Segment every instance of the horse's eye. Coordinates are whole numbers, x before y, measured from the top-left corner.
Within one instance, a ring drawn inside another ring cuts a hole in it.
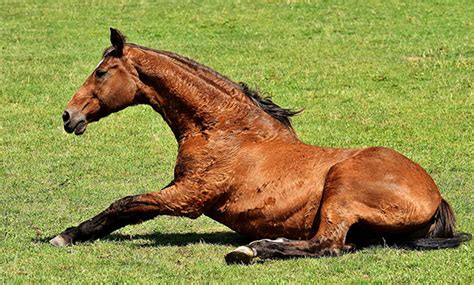
[[[102,78],[106,73],[107,75],[107,71],[105,70],[99,69],[97,70],[96,70],[95,74],[96,78]]]

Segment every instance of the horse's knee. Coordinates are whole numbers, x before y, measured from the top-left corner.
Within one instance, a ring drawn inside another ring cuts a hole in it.
[[[129,219],[132,224],[136,223],[140,223],[141,221],[150,219],[157,215],[159,210],[157,205],[154,199],[151,195],[147,194],[142,194],[140,195],[126,196],[112,203],[105,211],[107,214],[120,217],[122,219]]]

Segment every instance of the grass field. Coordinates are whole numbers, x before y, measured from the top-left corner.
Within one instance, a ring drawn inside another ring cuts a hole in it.
[[[68,136],[62,129],[61,114],[66,103],[99,61],[103,49],[108,46],[109,26],[120,28],[132,42],[151,47],[169,50],[191,57],[238,81],[243,81],[273,96],[274,101],[285,107],[305,108],[305,112],[293,120],[296,131],[305,142],[321,146],[344,147],[382,145],[396,149],[419,163],[432,175],[456,213],[460,230],[474,233],[473,155],[474,151],[474,6],[471,1],[334,1],[286,1],[281,3],[270,1],[170,1],[155,3],[151,1],[18,1],[0,0],[1,179],[0,206],[0,283],[175,283],[201,282],[258,283],[474,283],[474,258],[472,241],[456,249],[424,252],[377,247],[336,258],[271,261],[246,267],[225,265],[223,255],[246,240],[205,216],[195,220],[165,217],[118,231],[109,238],[66,248],[52,248],[45,239],[96,214],[121,196],[158,190],[171,180],[177,146],[171,132],[157,113],[144,106],[130,108],[90,126],[83,137]]]

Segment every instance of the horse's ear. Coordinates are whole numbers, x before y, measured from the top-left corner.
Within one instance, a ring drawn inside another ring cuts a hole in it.
[[[115,52],[118,57],[121,57],[123,53],[123,49],[125,42],[125,36],[118,30],[111,27],[110,28],[111,35],[110,36],[111,43],[114,48]]]

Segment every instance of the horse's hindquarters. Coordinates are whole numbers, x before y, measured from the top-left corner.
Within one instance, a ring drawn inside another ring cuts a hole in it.
[[[359,152],[356,156],[334,165],[328,174],[324,191],[321,209],[321,221],[316,238],[323,238],[340,233],[337,238],[339,243],[344,243],[347,232],[354,224],[359,223],[373,232],[410,235],[424,230],[432,218],[441,200],[439,192],[431,177],[418,165],[405,157],[392,150],[384,148],[369,148]]]

